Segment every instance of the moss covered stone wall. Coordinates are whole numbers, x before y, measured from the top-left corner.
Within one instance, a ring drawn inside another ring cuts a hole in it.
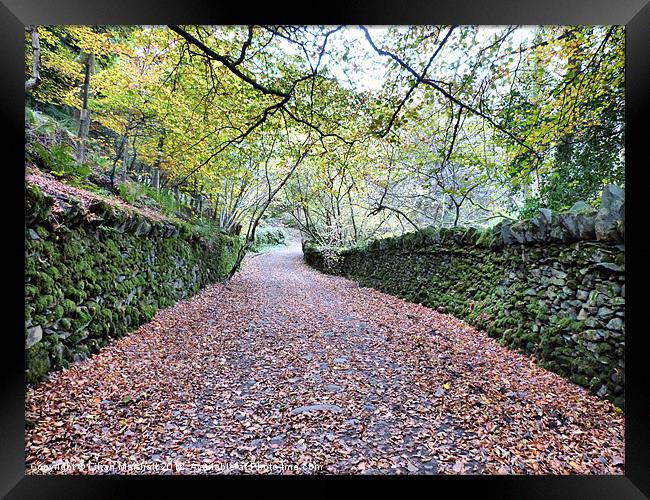
[[[156,221],[138,214],[117,209],[103,202],[97,202],[84,209],[76,199],[57,199],[53,215],[54,199],[35,186],[29,184],[26,189],[25,308],[26,374],[28,383],[37,383],[50,370],[64,367],[97,352],[111,340],[125,335],[152,318],[156,310],[192,295],[206,285],[224,279],[232,268],[243,242],[238,238],[219,233],[209,239],[200,238],[185,224]]]
[[[303,246],[306,261],[315,268],[355,280],[360,283],[464,319],[477,328],[485,330],[503,344],[532,355],[545,367],[623,407],[624,401],[625,294],[622,192],[612,188],[603,196],[603,208],[597,212],[577,203],[569,214],[557,214],[544,209],[532,220],[500,225],[490,230],[480,231],[473,228],[427,229],[393,238],[376,240],[363,249],[337,250],[317,247],[307,241]]]

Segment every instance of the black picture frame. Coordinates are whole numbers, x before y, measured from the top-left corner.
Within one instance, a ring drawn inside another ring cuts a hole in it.
[[[650,386],[645,370],[643,340],[646,335],[640,302],[643,298],[642,251],[643,215],[643,171],[649,164],[643,150],[647,137],[644,125],[650,115],[648,92],[650,76],[650,7],[647,0],[573,0],[570,4],[564,0],[458,0],[443,2],[407,1],[329,2],[317,5],[320,11],[305,11],[305,3],[292,6],[286,3],[249,4],[229,2],[195,3],[166,0],[113,0],[107,2],[72,0],[4,0],[0,7],[0,31],[2,54],[2,120],[6,122],[3,177],[4,238],[5,306],[2,358],[2,393],[0,437],[0,494],[9,498],[110,498],[129,496],[142,484],[150,495],[156,489],[167,494],[187,495],[188,481],[165,477],[123,476],[25,476],[24,449],[24,369],[23,308],[24,278],[22,273],[24,229],[18,207],[23,207],[24,170],[19,166],[23,163],[24,125],[24,26],[54,24],[242,24],[254,22],[286,24],[478,24],[487,25],[522,24],[626,25],[626,137],[627,237],[633,240],[627,260],[628,303],[633,315],[627,314],[628,334],[626,349],[626,473],[622,476],[510,476],[353,477],[364,487],[396,485],[399,490],[416,483],[428,494],[437,494],[440,486],[452,487],[455,496],[470,490],[479,495],[500,498],[533,498],[638,499],[650,497]],[[255,478],[255,483],[270,484],[287,491],[294,488],[294,478]],[[224,477],[219,480],[243,488],[246,477]],[[334,491],[341,489],[340,478],[321,478]],[[302,478],[302,487],[314,491],[313,486],[304,483],[317,478]],[[213,481],[214,477],[193,477],[192,480]],[[329,489],[323,483],[318,492]]]

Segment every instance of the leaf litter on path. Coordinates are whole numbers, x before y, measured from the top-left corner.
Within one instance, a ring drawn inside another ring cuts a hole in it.
[[[193,297],[157,313],[152,321],[67,370],[55,373],[26,395],[26,464],[28,473],[169,473],[532,474],[624,474],[624,417],[608,402],[536,365],[531,359],[510,350],[456,318],[308,268],[297,246],[246,259],[241,271],[225,284],[212,284]],[[74,469],[56,468],[57,464],[86,464]],[[124,464],[144,464],[151,468],[125,469]]]

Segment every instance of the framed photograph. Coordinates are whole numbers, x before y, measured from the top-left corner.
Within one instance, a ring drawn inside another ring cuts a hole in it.
[[[627,300],[642,297],[638,211],[625,206],[626,190],[634,208],[642,198],[642,144],[647,113],[649,7],[641,0],[622,2],[517,2],[329,6],[322,14],[281,17],[272,5],[250,16],[231,5],[197,6],[147,2],[87,3],[7,0],[1,10],[5,53],[3,106],[12,125],[5,138],[16,158],[6,162],[11,206],[25,206],[7,258],[17,275],[8,331],[6,356],[0,491],[8,497],[112,497],[136,480],[158,487],[160,476],[188,476],[201,481],[234,476],[281,483],[283,476],[340,477],[382,487],[389,481],[416,481],[428,489],[442,484],[499,498],[648,498],[648,390],[644,382],[641,314],[626,339]],[[632,213],[632,259],[626,257],[625,218]],[[185,491],[185,483],[165,479],[164,490]]]

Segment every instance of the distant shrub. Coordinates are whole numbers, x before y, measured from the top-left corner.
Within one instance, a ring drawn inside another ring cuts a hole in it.
[[[257,229],[252,250],[257,251],[266,246],[271,246],[286,245],[286,233],[284,229],[280,227],[265,227]]]

